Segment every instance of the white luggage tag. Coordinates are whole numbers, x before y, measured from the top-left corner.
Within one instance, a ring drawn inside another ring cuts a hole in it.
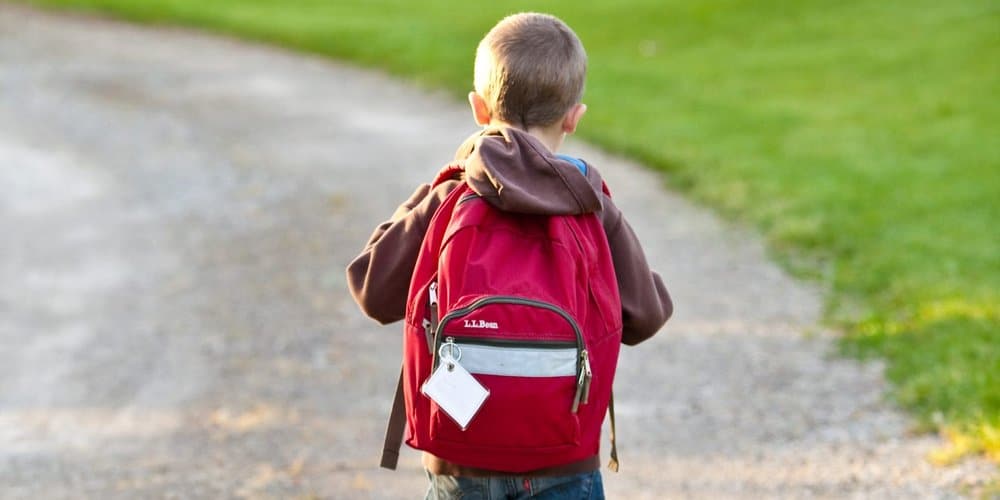
[[[451,418],[464,430],[481,407],[485,400],[489,395],[489,390],[484,387],[463,367],[458,362],[461,357],[461,349],[453,343],[453,339],[449,337],[439,350],[439,364],[437,368],[421,387],[421,392],[432,400]]]

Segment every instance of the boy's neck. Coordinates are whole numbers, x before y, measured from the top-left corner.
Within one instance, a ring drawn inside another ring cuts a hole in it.
[[[493,120],[490,124],[491,127],[499,127],[514,128],[525,132],[534,137],[544,144],[551,153],[556,153],[560,148],[566,135],[558,125],[545,127],[529,127],[526,129],[509,124],[498,120]]]

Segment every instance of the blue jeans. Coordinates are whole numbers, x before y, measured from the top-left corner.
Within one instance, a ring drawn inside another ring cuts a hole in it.
[[[550,477],[519,477],[513,476],[479,477],[457,477],[427,473],[430,483],[425,500],[516,500],[529,498],[551,500],[604,500],[603,482],[599,470],[574,475]]]

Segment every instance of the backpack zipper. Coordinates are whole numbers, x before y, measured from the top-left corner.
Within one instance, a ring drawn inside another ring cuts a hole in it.
[[[428,287],[428,308],[427,312],[429,317],[423,319],[422,326],[424,330],[426,343],[429,351],[431,351],[433,357],[434,343],[434,333],[432,330],[436,330],[438,297],[437,294],[437,281],[432,281]]]
[[[576,413],[578,409],[579,404],[588,404],[589,391],[592,375],[588,352],[584,349],[580,354],[581,361],[583,368],[578,379],[577,390],[571,410],[571,413]]]
[[[436,281],[430,283],[428,291],[429,295],[429,304],[432,306],[438,304],[437,287],[438,286]]]
[[[506,348],[526,348],[557,349],[570,347],[577,348],[577,343],[573,341],[543,340],[534,341],[502,339],[498,339],[448,335],[444,341],[445,343],[452,342],[482,346]]]
[[[576,369],[577,387],[571,408],[571,413],[576,413],[580,403],[586,404],[589,397],[589,391],[592,375],[589,358],[580,328],[570,315],[561,308],[546,302],[514,296],[493,296],[480,299],[465,307],[452,311],[438,322],[435,334],[435,347],[432,353],[432,367],[436,368],[438,364],[437,354],[441,346],[444,325],[455,318],[467,315],[477,309],[490,304],[508,304],[523,305],[542,308],[556,313],[565,319],[572,328],[577,339],[576,346],[579,353]],[[553,346],[554,342],[541,341],[537,342],[509,341],[494,339],[484,339],[473,343],[486,343],[490,342],[510,346],[522,343],[528,346],[536,346],[543,347],[548,344]],[[436,301],[437,282],[432,282],[431,286],[432,300]],[[454,337],[449,336],[447,341],[454,343]]]

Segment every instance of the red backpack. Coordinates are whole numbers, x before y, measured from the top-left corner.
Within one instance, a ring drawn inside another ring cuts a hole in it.
[[[603,417],[609,406],[622,332],[621,303],[606,234],[598,214],[548,216],[500,212],[463,183],[449,194],[432,217],[414,268],[406,309],[401,390],[405,403],[406,441],[410,446],[463,466],[517,473],[574,462],[597,454]],[[489,392],[464,429],[421,390],[446,351]],[[394,470],[398,455],[402,411],[398,389],[381,466]],[[461,168],[452,165],[440,174],[436,185]],[[612,469],[617,469],[612,410]]]

